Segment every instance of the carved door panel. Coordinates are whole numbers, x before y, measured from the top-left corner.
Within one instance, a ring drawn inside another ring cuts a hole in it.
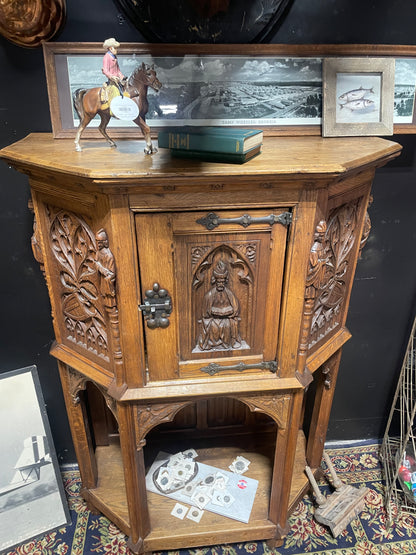
[[[275,371],[284,260],[287,230],[287,212],[275,208],[266,210],[253,210],[247,215],[240,211],[218,211],[213,222],[206,219],[207,213],[187,213],[141,214],[136,216],[136,226],[141,284],[141,299],[146,301],[146,294],[154,295],[153,284],[157,283],[171,297],[171,314],[164,313],[159,319],[147,316],[144,305],[147,358],[150,381],[189,377],[201,378],[216,374],[252,373]],[[247,219],[242,224],[241,216]]]

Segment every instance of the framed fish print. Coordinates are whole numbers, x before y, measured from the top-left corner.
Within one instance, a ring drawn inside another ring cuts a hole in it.
[[[323,110],[322,133],[324,137],[346,136],[393,135],[394,93],[395,60],[391,58],[326,58],[323,62]]]

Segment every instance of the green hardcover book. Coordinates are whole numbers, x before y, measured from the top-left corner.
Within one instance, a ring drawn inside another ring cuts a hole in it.
[[[181,149],[170,149],[171,156],[182,158],[195,159],[204,161],[219,162],[242,164],[252,159],[261,153],[261,145],[258,145],[245,153],[230,153],[207,151],[197,151]]]
[[[191,127],[176,127],[160,131],[158,135],[158,143],[160,148],[167,148],[181,150],[206,151],[216,152],[233,153],[237,154],[244,153],[262,143],[263,139],[263,131],[258,129],[242,129],[227,127]]]

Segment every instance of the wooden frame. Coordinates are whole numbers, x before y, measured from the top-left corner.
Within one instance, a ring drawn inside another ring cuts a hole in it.
[[[372,45],[277,45],[273,44],[225,45],[199,44],[188,45],[125,43],[120,46],[118,54],[121,69],[127,72],[142,61],[154,63],[163,86],[157,98],[149,91],[150,107],[147,118],[154,137],[162,127],[184,123],[254,127],[263,128],[265,135],[321,135],[321,114],[307,114],[296,112],[296,102],[289,103],[297,96],[304,99],[306,85],[312,85],[309,103],[317,108],[316,97],[322,93],[322,60],[331,57],[392,57],[396,63],[395,90],[394,133],[416,133],[416,116],[414,108],[416,75],[416,46]],[[56,139],[75,137],[77,123],[74,119],[71,94],[75,88],[100,85],[104,80],[101,71],[101,62],[104,52],[101,43],[56,43],[45,42],[43,46],[53,135]],[[170,99],[175,105],[175,94],[182,88],[188,116],[194,105],[203,100],[199,90],[203,82],[213,90],[204,91],[206,104],[211,106],[206,118],[177,118],[168,113]],[[108,128],[112,137],[137,137],[141,134],[133,122],[122,122],[112,119]],[[289,99],[278,95],[273,96],[267,90],[273,78],[278,87],[284,81]],[[92,122],[84,132],[84,137],[101,137]],[[307,76],[299,83],[291,82],[290,77],[295,75],[295,69]],[[264,106],[262,117],[252,118],[253,107]],[[228,118],[221,111],[224,97],[228,99]],[[241,101],[243,97],[254,101],[243,109]],[[246,82],[252,90],[242,93],[241,84]],[[235,80],[239,76],[241,83],[230,85],[233,71]],[[163,118],[158,114],[162,103],[165,111]],[[274,76],[272,72],[279,67],[282,71]],[[185,65],[193,71],[185,75]],[[233,98],[237,98],[237,104],[233,106]],[[218,79],[223,74],[223,82]]]
[[[394,78],[395,60],[391,58],[345,58],[324,58],[323,63],[323,112],[322,133],[324,137],[344,136],[393,135],[394,87]]]
[[[36,366],[32,366],[0,374],[0,434],[2,438],[2,451],[0,455],[0,511],[2,515],[0,522],[0,550],[9,549],[15,545],[70,523],[70,516],[59,467],[46,412]]]

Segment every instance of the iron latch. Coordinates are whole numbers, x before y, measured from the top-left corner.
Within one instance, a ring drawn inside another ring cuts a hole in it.
[[[212,230],[222,224],[237,224],[246,228],[253,224],[260,224],[265,223],[271,226],[277,223],[285,226],[289,226],[292,220],[292,212],[284,212],[277,215],[273,214],[261,217],[253,217],[248,214],[245,214],[239,217],[233,218],[221,218],[215,212],[211,212],[202,218],[195,221],[203,226],[208,230]]]
[[[166,289],[160,288],[160,286],[157,282],[153,286],[152,290],[145,290],[145,299],[144,304],[140,304],[138,308],[142,311],[148,328],[153,329],[160,327],[161,328],[167,328],[169,325],[169,317],[172,311],[172,300]]]
[[[230,370],[234,370],[242,372],[248,369],[257,369],[268,370],[273,373],[277,373],[277,362],[274,360],[270,361],[257,363],[248,363],[240,362],[234,365],[224,366],[220,365],[216,363],[210,363],[208,366],[202,367],[198,370],[207,373],[212,376],[220,372]]]

